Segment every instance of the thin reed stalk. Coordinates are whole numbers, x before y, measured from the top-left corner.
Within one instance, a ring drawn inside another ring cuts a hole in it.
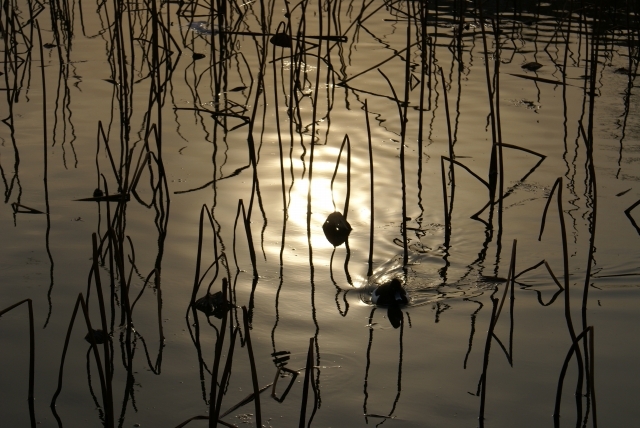
[[[489,324],[489,330],[488,330],[485,342],[485,348],[483,358],[483,368],[481,378],[480,403],[480,408],[478,420],[479,420],[479,427],[484,428],[485,419],[486,395],[487,378],[488,370],[489,358],[491,347],[492,338],[494,337],[494,331],[499,299],[494,298],[492,294],[491,298],[492,304],[492,311]]]
[[[99,306],[101,326],[104,333],[108,334],[108,330],[106,318],[106,313],[98,264],[99,255],[97,241],[97,236],[94,232],[92,235],[92,250],[93,254],[92,261],[92,271],[93,269],[97,297]],[[103,344],[105,363],[106,395],[105,412],[107,416],[107,420],[109,420],[109,415],[113,416],[113,404],[112,381],[112,374],[110,368],[111,355],[109,347],[110,341],[106,339]]]
[[[368,267],[367,276],[370,277],[373,273],[373,251],[374,247],[375,213],[375,202],[374,171],[373,150],[371,132],[368,109],[368,103],[365,98],[364,106],[366,126],[368,147],[370,182],[370,213],[369,248]]]
[[[213,428],[217,427],[218,417],[220,410],[217,404],[219,400],[218,397],[224,395],[223,391],[224,383],[220,383],[220,389],[218,392],[218,372],[222,356],[222,352],[226,331],[227,321],[230,315],[226,313],[222,320],[219,337],[217,338],[215,347],[214,362],[211,374],[211,385],[209,401],[209,427]],[[226,282],[223,282],[223,287],[222,291],[223,295],[223,301],[227,301],[227,295],[229,291]]]
[[[340,164],[341,156],[346,144],[347,149],[346,174],[346,189],[345,200],[343,210],[343,215],[346,220],[348,214],[349,204],[351,185],[351,145],[350,140],[348,134],[346,134],[341,145],[338,156],[336,161],[336,165],[330,183],[330,187],[334,209],[336,212],[336,207],[335,202],[333,199],[333,191],[335,179],[337,175]]]
[[[239,328],[235,327],[232,331],[224,369],[221,377],[219,394],[218,394],[214,412],[211,416],[209,423],[210,427],[216,427],[217,425],[221,409],[222,401],[230,378],[236,339],[238,334]]]
[[[60,394],[62,389],[64,365],[74,323],[79,307],[82,310],[90,341],[98,371],[103,401],[103,406],[105,410],[105,428],[114,428],[113,410],[111,397],[107,397],[107,380],[105,376],[104,370],[97,347],[86,304],[81,292],[76,301],[65,339],[58,375],[58,384],[50,405],[55,418],[61,428],[62,423],[55,409],[57,399]],[[107,366],[109,362],[105,360]],[[111,409],[111,413],[106,411]]]
[[[252,383],[254,391],[254,396],[256,423],[255,421],[257,427],[262,427],[262,421],[260,401],[260,389],[258,384],[257,373],[250,332],[249,319],[246,306],[242,306],[245,335],[245,339],[247,346],[251,371]]]
[[[589,357],[590,365],[589,382],[591,386],[591,397],[593,405],[593,424],[594,428],[597,427],[597,418],[595,400],[594,377],[594,371],[595,365],[594,361],[593,326],[589,326],[584,330],[572,341],[572,344],[566,356],[560,373],[556,394],[553,417],[554,419],[554,426],[557,428],[560,426],[560,410],[562,398],[563,385],[569,363],[574,353],[579,354],[579,342],[589,334]]]
[[[30,419],[30,424],[32,428],[36,428],[35,407],[35,396],[34,392],[35,376],[35,339],[34,326],[33,307],[31,299],[24,299],[0,311],[0,317],[15,308],[27,302],[29,325],[29,371],[28,394],[28,403]]]
[[[396,103],[401,123],[400,162],[401,185],[402,193],[402,228],[403,254],[403,266],[408,265],[408,245],[406,225],[407,218],[406,201],[406,187],[405,166],[404,151],[406,127],[406,105],[408,102],[408,93],[406,93],[404,115],[401,105],[402,104],[398,98],[392,83],[382,70],[378,69],[379,72],[387,82],[393,94],[393,98]],[[408,87],[409,83],[405,81],[405,86]]]
[[[234,226],[233,253],[237,272],[241,272],[238,264],[238,260],[236,252],[236,245],[235,232],[240,215],[241,214],[248,246],[250,259],[252,266],[254,279],[258,278],[257,264],[255,250],[251,230],[251,223],[248,215],[245,210],[244,204],[242,199],[239,199]]]
[[[313,380],[311,380],[313,369],[314,342],[314,338],[310,338],[308,351],[305,369],[305,374],[303,386],[303,393],[301,405],[300,415],[299,428],[304,428],[306,423],[306,416],[308,396],[309,384]]]

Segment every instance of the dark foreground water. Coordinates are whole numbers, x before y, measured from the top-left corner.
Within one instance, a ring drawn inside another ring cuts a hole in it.
[[[258,389],[278,381],[260,394],[259,413],[254,400],[219,418],[227,425],[268,427],[323,426],[460,427],[633,426],[639,418],[640,295],[638,288],[640,245],[640,126],[635,88],[639,39],[636,14],[625,5],[532,3],[489,5],[481,13],[472,2],[166,2],[2,1],[0,167],[4,203],[0,207],[0,311],[28,298],[33,310],[34,368],[31,377],[28,302],[0,317],[0,426],[109,426],[174,427],[194,416],[225,412],[254,392],[252,356]],[[371,290],[394,276],[403,280],[410,303],[395,312],[371,304]],[[324,235],[322,224],[334,210],[345,214],[352,230],[346,243],[334,248]],[[222,290],[228,282],[228,304],[217,299],[215,313],[204,313],[199,299]],[[80,301],[86,302],[91,328],[108,332],[90,337]],[[207,420],[194,420],[186,426],[207,426]]]

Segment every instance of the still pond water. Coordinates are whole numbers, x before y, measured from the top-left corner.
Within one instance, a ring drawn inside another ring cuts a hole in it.
[[[254,392],[242,305],[246,308],[258,387],[278,382],[260,394],[261,424],[268,427],[315,426],[461,427],[634,426],[640,418],[640,289],[640,207],[640,121],[634,84],[638,61],[638,34],[634,11],[585,7],[568,11],[534,1],[476,10],[473,2],[273,2],[34,2],[5,0],[2,13],[3,51],[0,157],[4,202],[0,207],[0,310],[31,298],[35,336],[34,405],[29,407],[29,321],[26,303],[0,317],[0,425],[9,427],[174,426],[209,411],[212,370],[221,383],[226,364],[232,364],[219,414]],[[103,330],[94,276],[92,233],[97,235],[97,268],[104,298],[107,346],[96,345],[110,390],[104,393],[82,310],[75,318],[61,372],[66,335],[80,293],[87,299],[92,328]],[[402,279],[409,301],[393,328],[394,311],[371,303],[371,290],[394,277]],[[321,227],[334,210],[345,214],[352,229],[346,243],[333,248]],[[231,309],[208,316],[190,303],[221,290],[229,282]],[[256,426],[257,411],[253,401],[220,418],[229,425]],[[566,368],[558,420],[553,416],[563,364],[576,336],[591,326]],[[226,330],[216,370],[216,336]],[[305,371],[311,341],[313,368]],[[548,200],[544,232],[538,240]],[[203,419],[186,426],[208,426]],[[239,332],[233,350],[229,338]]]

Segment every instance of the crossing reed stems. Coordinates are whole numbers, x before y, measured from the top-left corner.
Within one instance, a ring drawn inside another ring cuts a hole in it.
[[[303,393],[300,413],[300,417],[299,428],[304,428],[306,420],[306,411],[308,398],[309,386],[310,382],[312,382],[311,378],[313,373],[314,338],[310,338],[308,351],[305,369],[305,374],[303,386]]]
[[[214,362],[211,374],[211,382],[209,402],[209,428],[215,428],[217,425],[218,417],[220,410],[217,404],[218,402],[218,396],[224,395],[224,383],[220,382],[220,390],[218,390],[218,373],[222,356],[222,352],[226,331],[227,322],[230,315],[227,312],[223,317],[221,322],[220,333],[216,341],[214,357]],[[227,296],[229,292],[226,281],[224,281],[222,290],[223,296],[223,302],[228,301]]]
[[[29,372],[28,403],[30,419],[30,424],[32,428],[36,428],[35,409],[35,394],[34,390],[35,380],[35,339],[34,326],[33,307],[31,299],[24,299],[0,311],[0,317],[15,308],[27,302],[29,325]]]
[[[257,373],[250,332],[251,329],[249,325],[249,318],[246,306],[242,306],[246,346],[249,358],[254,396],[256,423],[255,421],[257,427],[262,427],[262,422],[260,399],[260,388],[258,384]]]

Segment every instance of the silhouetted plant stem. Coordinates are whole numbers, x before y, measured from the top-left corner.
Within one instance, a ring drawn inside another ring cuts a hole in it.
[[[494,56],[494,89],[495,95],[494,99],[495,105],[495,126],[496,136],[495,139],[497,147],[493,148],[497,151],[497,167],[498,181],[497,185],[498,189],[498,223],[496,241],[496,265],[499,261],[502,247],[501,236],[502,238],[503,210],[504,180],[504,171],[503,152],[502,137],[500,99],[500,75],[501,53],[500,32],[501,34],[500,21],[500,12],[498,9],[494,23],[494,36],[496,48]]]
[[[593,405],[593,424],[594,428],[597,427],[597,419],[595,399],[594,378],[594,341],[593,326],[589,326],[578,335],[572,342],[572,344],[565,358],[560,374],[557,387],[554,411],[553,415],[555,428],[559,428],[560,424],[560,410],[564,380],[569,363],[574,353],[579,353],[579,341],[587,337],[587,333],[589,333],[589,359],[590,363],[589,374],[589,382],[591,389],[591,398]]]
[[[214,359],[214,363],[212,368],[211,381],[211,386],[209,406],[209,428],[215,428],[217,425],[218,417],[220,410],[217,405],[218,401],[218,395],[223,396],[224,383],[220,383],[220,391],[218,391],[218,373],[222,355],[222,351],[226,332],[227,320],[230,315],[227,312],[222,319],[220,330],[220,334],[216,341]],[[227,301],[229,290],[225,281],[223,281],[223,287],[222,291],[223,295],[223,302]]]
[[[226,390],[231,373],[235,344],[239,329],[240,328],[236,327],[232,330],[230,339],[229,348],[227,354],[225,366],[221,377],[220,384],[220,389],[219,393],[217,397],[217,402],[215,408],[215,413],[211,415],[214,422],[214,428],[219,421],[218,420],[220,413],[222,401]],[[210,423],[211,425],[211,418]]]
[[[350,196],[351,180],[351,145],[350,140],[348,134],[346,134],[341,145],[338,156],[336,161],[336,165],[330,183],[330,187],[334,211],[336,211],[336,207],[335,202],[333,199],[333,191],[335,179],[337,175],[340,164],[341,156],[344,149],[345,145],[347,146],[346,184],[346,188],[345,201],[343,211],[343,215],[346,221],[348,213]]]
[[[498,170],[497,167],[497,147],[496,118],[494,104],[494,91],[492,87],[489,66],[488,48],[487,39],[485,28],[485,23],[482,4],[476,1],[476,6],[479,13],[480,23],[481,28],[484,53],[485,75],[486,75],[487,91],[489,100],[491,129],[492,133],[492,144],[489,174],[489,199],[492,206],[494,204]]]
[[[313,167],[316,132],[317,114],[317,109],[313,107],[312,111],[311,134],[310,146],[309,167],[307,202],[307,211],[306,215],[307,223],[307,232],[309,247],[309,255],[310,261],[312,260],[311,239],[311,225],[312,203],[312,189]],[[317,105],[320,81],[321,67],[322,45],[320,42],[317,46],[316,77],[313,97],[314,105]],[[323,34],[323,12],[321,0],[318,0],[318,8],[317,13],[319,34]],[[305,33],[303,39],[307,36]]]
[[[0,317],[6,313],[26,302],[28,308],[29,330],[29,378],[28,401],[30,420],[30,424],[32,428],[36,428],[35,407],[35,397],[34,393],[35,375],[35,343],[34,322],[32,300],[30,299],[25,299],[14,304],[0,311]]]
[[[401,122],[400,151],[401,184],[402,200],[402,228],[403,250],[403,265],[406,269],[408,262],[408,250],[407,221],[408,217],[407,208],[406,176],[405,161],[405,152],[408,117],[407,112],[410,99],[409,94],[411,83],[411,66],[410,55],[411,39],[412,21],[413,15],[410,11],[411,3],[407,2],[407,10],[406,43],[405,73],[404,82],[404,92],[403,111],[400,117]]]
[[[440,74],[442,82],[445,113],[447,126],[448,143],[449,153],[449,158],[453,160],[455,157],[453,144],[453,140],[451,126],[451,121],[449,111],[448,99],[446,83],[442,67],[438,67]],[[450,167],[449,172],[451,179],[452,186],[455,187],[455,174],[453,164],[450,163]]]
[[[242,308],[247,350],[249,358],[254,396],[256,421],[255,422],[257,427],[262,427],[261,419],[260,390],[258,383],[256,366],[252,346],[250,333],[249,318],[246,306],[243,306]]]
[[[96,290],[100,313],[101,326],[104,334],[108,334],[109,330],[107,326],[106,313],[100,277],[98,265],[99,254],[98,251],[97,236],[94,232],[92,235],[92,246],[93,252],[92,263],[92,267],[94,275]],[[109,420],[109,414],[113,419],[113,411],[112,374],[110,368],[111,355],[109,347],[110,343],[110,340],[105,340],[103,344],[105,363],[106,392],[105,403],[105,407],[106,419]]]
[[[374,215],[375,207],[374,171],[373,150],[370,123],[369,121],[368,106],[367,100],[365,98],[364,106],[368,146],[369,161],[370,183],[370,220],[369,243],[369,252],[367,277],[369,277],[373,274],[373,270],[372,266],[373,262],[374,232],[375,228],[374,224],[375,214]]]
[[[496,318],[499,299],[493,297],[493,295],[491,296],[492,306],[492,311],[485,343],[485,347],[483,359],[483,368],[481,378],[480,403],[480,408],[478,420],[479,420],[479,427],[484,428],[484,418],[486,402],[486,389],[489,358],[492,339],[494,335],[495,322]]]
[[[87,328],[89,338],[98,370],[103,401],[103,405],[105,409],[105,426],[108,428],[114,428],[113,412],[110,414],[106,412],[111,401],[111,397],[107,397],[107,390],[106,381],[103,368],[90,321],[87,307],[81,292],[76,301],[70,322],[68,327],[62,354],[58,377],[58,385],[51,402],[50,406],[59,426],[62,427],[62,423],[55,409],[57,399],[62,389],[63,373],[64,365],[69,344],[72,330],[79,306],[81,307]]]
[[[554,184],[551,191],[543,213],[543,219],[540,232],[539,239],[541,238],[545,222],[547,210],[553,196],[554,190],[557,190],[556,198],[557,200],[557,206],[561,231],[561,236],[563,247],[563,267],[565,316],[570,336],[572,342],[576,342],[576,336],[572,320],[570,304],[570,290],[568,245],[566,235],[566,228],[564,220],[564,212],[562,202],[562,194],[563,182],[562,177],[559,177]],[[576,404],[579,416],[577,420],[581,420],[582,391],[582,387],[584,372],[584,365],[582,355],[579,348],[576,349],[578,368],[578,379],[576,387]]]
[[[445,228],[445,232],[444,245],[448,247],[451,231],[451,221],[449,212],[449,208],[447,186],[447,181],[444,163],[446,157],[441,157],[441,177],[443,196],[443,209]]]
[[[406,266],[408,262],[408,245],[406,231],[406,221],[407,217],[406,206],[406,184],[405,173],[404,150],[405,141],[404,136],[406,129],[406,118],[401,107],[401,103],[391,82],[381,69],[377,70],[387,82],[391,90],[398,109],[399,117],[401,121],[401,131],[400,154],[400,161],[402,197],[402,223],[403,257],[403,266]]]
[[[314,342],[314,338],[310,338],[308,351],[305,369],[305,374],[303,386],[303,393],[300,413],[300,417],[299,428],[304,428],[306,420],[306,410],[308,398],[309,383],[312,382],[313,368],[313,360],[314,352],[313,348]]]
[[[49,243],[49,239],[51,228],[51,221],[49,201],[48,172],[48,148],[47,101],[46,93],[47,93],[44,65],[44,60],[43,43],[39,21],[35,19],[35,25],[38,35],[39,47],[42,88],[43,130],[43,179],[45,202],[45,209],[47,226],[45,236],[46,249],[50,264],[50,283],[47,295],[49,306],[48,314],[44,326],[45,328],[48,324],[52,311],[52,304],[51,295],[54,283],[53,270],[54,264]],[[35,420],[35,415],[32,418],[32,427]],[[29,7],[30,13],[33,8]],[[32,402],[29,406],[33,406]]]

